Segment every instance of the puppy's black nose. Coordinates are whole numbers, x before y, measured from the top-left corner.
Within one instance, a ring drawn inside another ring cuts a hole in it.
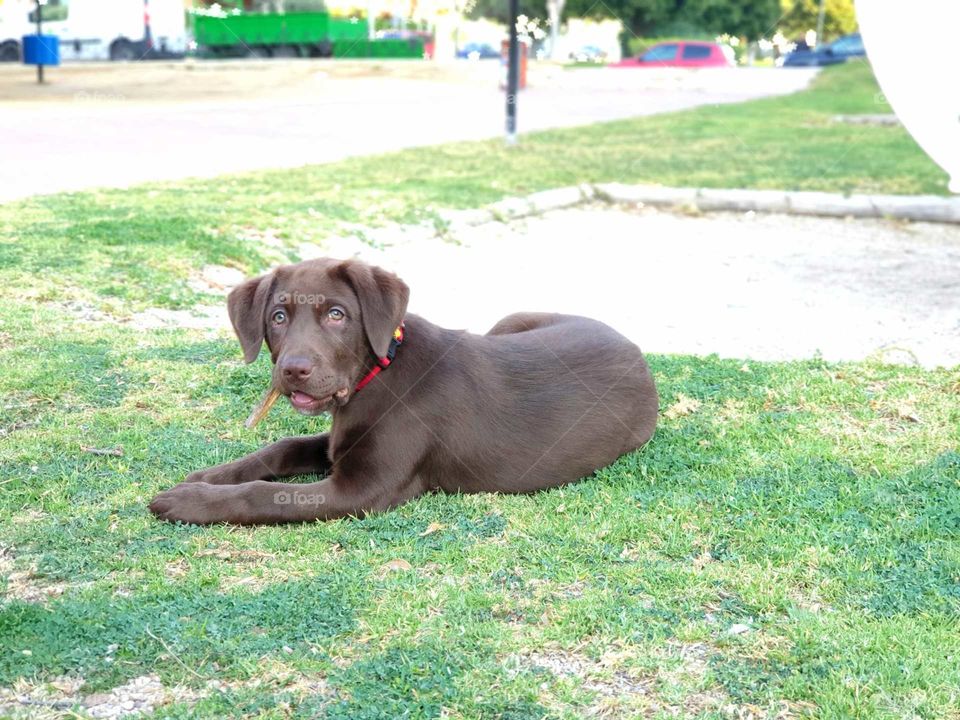
[[[281,372],[284,378],[288,380],[299,381],[305,380],[311,375],[313,368],[310,362],[306,359],[302,358],[293,357],[282,359],[279,364]]]

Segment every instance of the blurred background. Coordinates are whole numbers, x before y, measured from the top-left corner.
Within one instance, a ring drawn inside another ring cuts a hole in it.
[[[0,120],[10,155],[0,177],[0,200],[66,190],[266,168],[281,168],[427,144],[492,137],[502,132],[508,5],[488,0],[250,0],[220,3],[163,0],[0,0],[0,87],[0,100],[9,111]],[[851,0],[724,0],[720,2],[522,0],[517,25],[521,46],[520,131],[580,125],[793,92],[806,86],[818,67],[864,57]],[[58,68],[47,67],[44,83],[37,84],[23,39],[36,32],[39,19],[45,39],[38,50],[56,52]]]

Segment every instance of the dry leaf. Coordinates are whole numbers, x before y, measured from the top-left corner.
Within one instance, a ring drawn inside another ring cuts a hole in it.
[[[694,413],[700,408],[701,402],[695,398],[691,398],[681,393],[682,394],[678,394],[676,402],[668,409],[664,412],[664,416],[669,419],[674,419]]]
[[[81,445],[81,450],[86,453],[101,456],[107,456],[122,457],[124,453],[122,447],[104,448],[100,448]]]
[[[270,559],[275,558],[273,554],[268,552],[251,549],[243,549],[228,547],[219,547],[215,548],[207,548],[199,550],[195,553],[195,557],[213,557],[222,560],[254,561],[262,559]]]
[[[431,522],[424,531],[419,534],[420,538],[434,533],[442,530],[446,527],[442,524],[437,522]]]
[[[395,559],[388,562],[381,566],[381,570],[384,574],[396,571],[407,571],[412,569],[412,565],[404,559]]]
[[[898,418],[904,420],[917,423],[921,421],[915,410],[910,405],[901,405],[897,407],[896,412]]]
[[[635,547],[625,546],[621,552],[619,556],[621,559],[629,561],[635,561],[639,560],[640,556],[639,550]]]

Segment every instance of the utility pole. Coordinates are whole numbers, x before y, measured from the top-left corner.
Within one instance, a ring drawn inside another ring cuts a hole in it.
[[[826,0],[820,0],[816,33],[817,33],[816,43],[818,47],[821,45],[825,18],[825,4]]]
[[[519,44],[517,32],[518,6],[518,0],[509,0],[509,17],[508,30],[509,36],[506,93],[506,143],[513,146],[517,140],[517,124],[516,119],[519,76]]]
[[[36,9],[37,41],[38,44],[42,42],[42,9],[43,5],[41,0],[36,0]],[[44,80],[44,66],[42,62],[37,64],[37,80],[38,84],[43,84]]]

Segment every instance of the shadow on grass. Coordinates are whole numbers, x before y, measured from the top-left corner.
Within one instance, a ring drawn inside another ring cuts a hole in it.
[[[197,215],[185,214],[174,208],[155,208],[131,205],[127,208],[110,207],[96,202],[79,206],[61,198],[50,202],[64,202],[70,209],[55,213],[57,218],[71,218],[63,221],[26,214],[21,218],[16,242],[0,242],[0,277],[6,277],[13,287],[29,284],[31,289],[59,300],[64,287],[83,287],[102,297],[129,302],[134,309],[150,306],[188,308],[207,298],[189,287],[186,282],[191,273],[208,264],[227,264],[256,268],[264,263],[262,248],[233,234],[217,231],[215,227],[222,219],[213,214]]]
[[[85,691],[108,688],[155,671],[167,682],[196,682],[196,676],[214,678],[223,670],[236,678],[255,671],[258,658],[272,654],[292,659],[310,655],[310,646],[351,630],[356,626],[355,613],[365,602],[364,584],[335,571],[308,578],[274,584],[258,592],[239,590],[221,592],[216,585],[170,583],[144,590],[130,597],[85,597],[81,593],[45,606],[13,600],[0,608],[0,685],[10,685],[19,677],[51,677],[71,673],[89,678]]]
[[[469,640],[459,638],[446,642],[436,637],[418,642],[396,643],[381,652],[360,660],[335,674],[331,680],[345,698],[326,707],[324,716],[333,720],[367,720],[405,717],[444,718],[444,709],[471,704],[479,717],[495,717],[504,720],[548,717],[552,714],[537,702],[535,693],[529,687],[510,688],[511,680],[497,662],[494,652],[482,643],[473,646]],[[478,671],[490,677],[490,684],[497,688],[496,692],[482,692],[483,697],[464,697],[465,676]]]

